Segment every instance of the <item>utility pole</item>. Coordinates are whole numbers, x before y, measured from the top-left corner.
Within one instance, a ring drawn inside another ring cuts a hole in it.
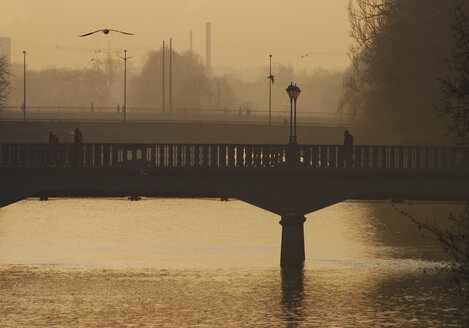
[[[124,103],[123,110],[124,122],[126,122],[126,65],[127,59],[128,59],[126,54],[127,52],[127,50],[124,50],[124,85]]]
[[[270,60],[269,65],[269,77],[268,75],[269,81],[269,118],[268,120],[270,126],[271,124],[271,93],[272,85],[274,82],[274,77],[272,74],[272,54],[270,54],[269,57]]]
[[[170,38],[170,46],[169,59],[170,63],[169,74],[170,85],[169,86],[169,100],[170,112],[172,115],[172,38]]]
[[[165,104],[165,42],[163,39],[162,54],[162,109],[164,113],[166,111]]]
[[[26,120],[26,51],[23,51],[24,59],[24,94],[23,111],[23,116],[25,122]]]

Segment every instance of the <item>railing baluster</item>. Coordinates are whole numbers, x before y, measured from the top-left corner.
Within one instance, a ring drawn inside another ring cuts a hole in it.
[[[370,167],[370,147],[363,147],[363,168],[365,169],[369,169]]]
[[[416,162],[415,167],[417,169],[422,169],[422,149],[421,147],[417,147],[415,148],[416,152],[415,161]]]
[[[199,145],[195,145],[194,148],[194,166],[198,168],[198,167],[202,166],[200,164],[200,151],[201,151],[199,147],[200,147]]]
[[[353,146],[350,153],[344,145],[299,145],[294,148],[289,145],[272,145],[250,144],[243,145],[211,144],[73,144],[27,144],[14,143],[10,144],[0,144],[0,167],[76,167],[125,167],[134,168],[142,166],[157,168],[187,168],[192,167],[215,168],[272,168],[285,167],[286,159],[290,156],[289,163],[295,167],[304,169],[327,168],[332,169],[352,168],[356,169],[403,170],[434,170],[469,169],[469,148],[455,147],[364,146]]]
[[[226,162],[226,145],[220,145],[219,148],[218,166],[219,168],[223,168],[227,167]]]
[[[397,168],[400,169],[404,169],[403,164],[404,163],[403,158],[403,147],[397,147]]]
[[[103,167],[108,167],[110,164],[110,145],[108,144],[103,144],[102,147],[102,152],[103,164],[102,162]]]
[[[166,164],[167,167],[172,168],[174,166],[173,163],[174,158],[173,157],[173,145],[171,144],[169,145],[167,145],[166,162],[165,160]]]
[[[345,168],[345,147],[343,146],[338,146],[337,153],[338,157],[337,164],[337,168]]]
[[[253,158],[252,146],[248,145],[246,146],[244,146],[245,152],[245,167],[252,167],[253,165]]]
[[[210,168],[214,168],[218,167],[218,146],[216,145],[211,145],[210,148]]]
[[[394,149],[394,147],[389,147],[389,168],[391,169],[395,169],[396,167],[396,157]]]
[[[329,156],[330,168],[334,168],[335,170],[337,163],[337,146],[329,146]]]
[[[320,164],[319,167],[322,168],[326,168],[327,166],[327,147],[322,145],[321,144],[319,151],[320,156],[319,163]]]
[[[234,166],[234,161],[235,163],[234,156],[235,156],[234,147],[233,145],[227,145],[227,168],[233,168]]]
[[[201,167],[208,167],[208,145],[204,145],[206,144],[202,145],[201,146]]]
[[[94,165],[97,166],[102,166],[102,157],[101,159],[102,152],[101,145],[99,144],[95,144],[94,147]]]
[[[236,167],[238,168],[242,168],[244,166],[243,163],[244,150],[242,146],[241,145],[237,145],[236,148]]]
[[[318,168],[319,166],[319,155],[320,147],[316,145],[313,145],[311,148],[311,166],[314,168]]]

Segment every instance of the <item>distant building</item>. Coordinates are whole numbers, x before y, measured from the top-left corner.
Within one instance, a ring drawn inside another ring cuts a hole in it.
[[[11,62],[11,38],[9,37],[0,37],[0,56],[7,56],[9,62]]]

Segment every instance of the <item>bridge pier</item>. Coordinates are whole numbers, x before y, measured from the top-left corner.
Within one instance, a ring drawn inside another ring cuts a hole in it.
[[[282,226],[281,257],[281,267],[287,267],[302,266],[305,260],[304,239],[304,230],[303,225],[306,220],[305,216],[300,216],[292,214],[283,215],[280,222]]]

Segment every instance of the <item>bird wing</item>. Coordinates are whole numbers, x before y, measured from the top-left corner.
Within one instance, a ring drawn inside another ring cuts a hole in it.
[[[113,29],[109,29],[109,31],[119,32],[120,33],[128,35],[134,35],[134,33],[130,33],[126,32]]]
[[[95,31],[81,35],[78,37],[83,37],[99,32],[103,30],[97,30]]]

